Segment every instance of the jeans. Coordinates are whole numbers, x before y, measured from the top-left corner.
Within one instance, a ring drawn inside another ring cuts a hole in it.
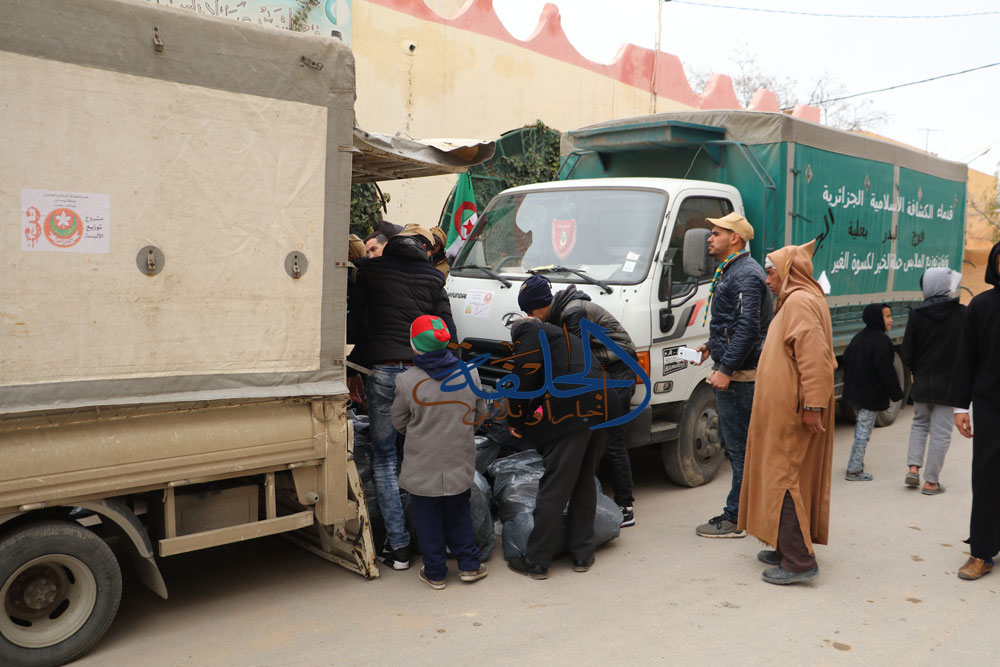
[[[371,431],[373,459],[373,473],[378,503],[386,528],[389,544],[394,550],[409,546],[410,538],[406,528],[406,519],[400,498],[398,482],[397,433],[391,422],[391,410],[395,395],[395,377],[408,368],[397,364],[375,364],[371,374],[366,379],[366,390]]]
[[[476,542],[470,504],[471,491],[467,490],[457,495],[429,497],[410,494],[411,504],[411,515],[422,555],[424,570],[427,577],[433,580],[444,580],[448,570],[446,563],[446,545],[457,558],[459,571],[477,571],[480,565],[480,551]]]
[[[869,441],[877,413],[873,411],[862,408],[858,408],[854,442],[852,448],[847,468],[847,474],[857,474],[864,471],[864,458],[867,445]]]
[[[633,505],[634,499],[633,495],[634,489],[631,467],[626,441],[626,424],[610,429],[610,438],[603,459],[606,464],[606,468],[610,475],[615,503],[622,507],[628,507]],[[630,402],[636,385],[628,387],[613,389],[617,394],[625,412],[630,410]]]
[[[908,465],[923,467],[926,449],[926,466],[924,476],[926,482],[938,483],[945,457],[950,447],[954,420],[952,406],[914,402],[914,414],[909,441],[908,458]],[[928,436],[930,441],[928,447]]]
[[[719,430],[726,457],[731,461],[733,475],[731,487],[722,516],[729,521],[737,523],[747,438],[755,386],[754,382],[739,382],[731,381],[727,390],[715,390],[718,414]]]

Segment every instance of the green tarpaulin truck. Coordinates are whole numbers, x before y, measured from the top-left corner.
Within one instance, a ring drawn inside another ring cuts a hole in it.
[[[0,441],[0,666],[55,665],[73,659],[93,646],[115,618],[122,589],[121,566],[131,560],[141,581],[165,598],[168,592],[157,559],[281,532],[321,556],[368,577],[378,575],[362,487],[355,469],[344,379],[351,183],[460,172],[492,154],[491,143],[423,142],[363,132],[354,126],[354,57],[343,42],[140,3],[111,0],[0,0],[0,211]]]
[[[608,122],[564,133],[558,181],[513,188],[497,195],[484,211],[452,267],[448,287],[457,326],[470,355],[487,352],[501,358],[509,322],[518,315],[517,288],[532,270],[540,270],[560,289],[572,283],[613,314],[629,332],[649,369],[650,385],[636,391],[634,406],[649,392],[651,403],[628,424],[630,445],[661,444],[667,473],[679,484],[696,485],[710,480],[722,462],[713,394],[704,381],[708,366],[694,367],[677,358],[680,346],[695,347],[709,337],[704,315],[711,275],[686,269],[684,241],[687,231],[708,227],[705,218],[741,211],[756,229],[750,252],[757,261],[776,248],[816,240],[815,277],[828,287],[837,354],[863,326],[860,315],[866,303],[890,303],[896,319],[891,338],[900,343],[909,305],[921,300],[919,281],[924,269],[939,266],[960,269],[963,249],[966,166],[863,134],[841,131],[782,114],[735,111],[674,112]],[[486,363],[479,372],[494,381],[507,371]],[[902,404],[897,404],[879,416],[880,424],[893,421]],[[906,385],[906,374],[897,356],[897,371]]]

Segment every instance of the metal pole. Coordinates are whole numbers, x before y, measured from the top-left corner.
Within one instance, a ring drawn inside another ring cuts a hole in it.
[[[657,98],[656,87],[656,83],[658,68],[658,62],[661,46],[662,24],[662,9],[664,0],[657,0],[658,9],[657,14],[657,25],[654,56],[653,69],[651,77],[651,104],[650,113],[655,115]]]

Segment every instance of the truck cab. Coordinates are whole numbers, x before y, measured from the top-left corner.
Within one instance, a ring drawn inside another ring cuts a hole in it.
[[[639,406],[648,395],[648,404],[627,423],[627,440],[629,447],[661,443],[665,467],[673,481],[691,487],[710,481],[721,461],[713,393],[704,381],[709,365],[693,366],[678,358],[678,349],[706,343],[708,335],[704,314],[712,272],[704,267],[704,234],[698,246],[685,248],[685,235],[692,230],[711,228],[706,219],[744,210],[739,190],[726,184],[671,178],[599,178],[535,184],[506,190],[491,201],[452,266],[447,288],[466,358],[485,353],[501,359],[510,323],[522,315],[516,299],[521,284],[534,272],[550,279],[554,293],[573,284],[617,319],[631,336],[651,383],[637,387],[632,406]],[[507,372],[487,362],[479,368],[485,382],[491,383]]]

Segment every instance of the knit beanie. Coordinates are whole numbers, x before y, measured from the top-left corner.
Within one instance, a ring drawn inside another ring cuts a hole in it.
[[[450,334],[446,325],[440,317],[429,315],[421,315],[412,322],[410,329],[410,338],[412,346],[420,355],[445,349],[450,339]]]
[[[518,296],[518,304],[520,309],[525,312],[529,312],[549,305],[552,301],[552,296],[550,282],[543,276],[535,274],[530,277],[521,285]]]

